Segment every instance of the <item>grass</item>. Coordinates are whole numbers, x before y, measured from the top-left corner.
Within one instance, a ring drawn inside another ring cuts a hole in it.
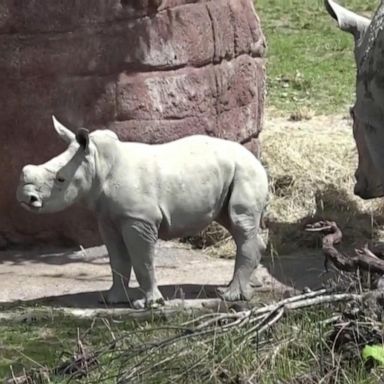
[[[131,358],[133,352],[145,344],[180,334],[180,323],[186,318],[182,313],[169,322],[154,322],[136,323],[128,321],[104,321],[100,319],[93,321],[76,320],[70,317],[56,316],[28,324],[2,322],[1,327],[2,341],[0,371],[0,379],[7,377],[10,373],[9,365],[12,364],[15,375],[24,369],[47,367],[52,369],[75,352],[78,336],[89,351],[96,351],[101,349],[112,340],[112,333],[118,341],[115,351],[104,354],[100,359],[100,365],[87,377],[82,379],[82,383],[114,383],[118,375],[132,375],[127,382],[142,383],[257,383],[265,384],[286,383],[318,383],[321,378],[329,377],[323,383],[372,383],[378,380],[377,372],[366,370],[360,358],[360,348],[352,346],[353,361],[343,357],[330,340],[332,325],[321,322],[333,315],[329,308],[324,307],[289,314],[271,330],[258,339],[254,339],[239,348],[239,340],[244,338],[247,327],[233,330],[222,337],[216,337],[185,340],[178,344],[174,344],[162,350],[152,349],[143,356]],[[50,383],[67,383],[69,378],[50,374]]]
[[[342,32],[337,28],[336,23],[328,14],[325,9],[322,0],[256,0],[255,5],[261,19],[264,33],[267,39],[268,48],[267,75],[268,104],[275,112],[291,114],[305,107],[312,109],[316,114],[324,114],[347,111],[348,106],[352,104],[354,96],[355,66],[353,56],[353,40],[352,35]],[[371,0],[348,0],[340,3],[355,11],[369,16],[376,7],[376,2]]]

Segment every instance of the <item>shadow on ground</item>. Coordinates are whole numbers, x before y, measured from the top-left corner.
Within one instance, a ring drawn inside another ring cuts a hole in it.
[[[343,239],[341,244],[337,246],[341,251],[347,254],[353,254],[355,249],[362,247],[366,244],[371,245],[380,243],[384,222],[384,217],[376,211],[374,216],[362,210],[346,191],[338,189],[335,185],[330,184],[324,189],[315,194],[316,211],[296,222],[281,222],[272,219],[268,221],[269,240],[266,255],[263,259],[263,263],[274,278],[284,284],[300,290],[306,287],[313,289],[319,288],[331,280],[335,281],[339,275],[330,262],[328,266],[329,272],[326,271],[324,255],[322,251],[322,242],[323,234],[304,231],[307,225],[324,220],[335,221],[343,233]]]
[[[307,232],[305,230],[306,225],[322,220],[326,220],[335,221],[343,233],[343,241],[340,248],[348,250],[379,240],[380,234],[380,227],[384,226],[384,217],[377,213],[374,215],[362,211],[357,204],[356,200],[352,200],[346,191],[338,189],[337,186],[330,184],[324,190],[316,192],[315,197],[316,208],[314,213],[303,218],[296,222],[280,222],[271,218],[268,223],[269,235],[268,253],[274,252],[283,255],[302,250],[312,249],[320,249],[322,236],[319,234]]]
[[[0,264],[20,265],[26,263],[30,263],[54,265],[61,265],[73,263],[101,263],[108,264],[108,259],[102,260],[107,254],[105,247],[100,247],[96,253],[88,254],[87,250],[78,247],[66,248],[51,248],[39,246],[28,249],[15,249],[3,251],[0,252]]]
[[[28,306],[39,305],[46,305],[54,307],[98,308],[119,308],[130,307],[129,303],[117,304],[107,304],[103,299],[103,295],[108,291],[92,291],[53,296],[29,300],[23,300],[8,302],[4,302],[0,304],[2,308],[13,307],[16,305],[24,305]],[[185,285],[163,285],[158,287],[166,300],[182,299],[189,300],[206,299],[219,298],[217,291],[218,285],[183,284]],[[139,288],[127,288],[127,294],[131,301],[138,299],[143,297]]]

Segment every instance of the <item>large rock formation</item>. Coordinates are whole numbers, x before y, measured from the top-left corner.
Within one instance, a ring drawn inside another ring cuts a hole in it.
[[[64,148],[52,130],[51,115],[54,114],[69,127],[85,126],[91,129],[106,127],[115,130],[122,139],[158,143],[197,133],[208,134],[248,143],[257,152],[256,138],[261,127],[264,93],[264,56],[265,41],[251,0],[66,0],[5,0],[0,2],[0,76],[2,85],[0,89],[0,139],[2,146],[0,157],[0,170],[2,181],[0,188],[0,246],[31,242],[59,242],[68,241],[87,245],[99,241],[93,216],[77,207],[60,214],[41,216],[28,213],[17,205],[15,191],[20,170],[25,163],[42,163]]]

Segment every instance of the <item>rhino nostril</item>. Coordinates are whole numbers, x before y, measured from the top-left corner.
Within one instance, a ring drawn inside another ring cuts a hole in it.
[[[30,203],[33,203],[38,201],[38,197],[34,195],[31,195],[30,198]]]

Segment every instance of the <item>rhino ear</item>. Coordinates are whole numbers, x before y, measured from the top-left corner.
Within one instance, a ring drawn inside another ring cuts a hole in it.
[[[77,133],[76,136],[76,140],[84,150],[87,150],[89,145],[89,132],[88,130],[84,128],[80,128]]]
[[[370,23],[370,19],[364,17],[356,14],[353,12],[341,6],[332,0],[324,0],[325,5],[326,9],[331,16],[336,20],[340,29],[347,32],[353,34],[355,41],[359,41],[364,34]]]
[[[68,129],[58,121],[55,117],[56,116],[52,116],[53,124],[55,129],[58,134],[63,140],[69,144],[70,143],[75,139],[75,134]]]

